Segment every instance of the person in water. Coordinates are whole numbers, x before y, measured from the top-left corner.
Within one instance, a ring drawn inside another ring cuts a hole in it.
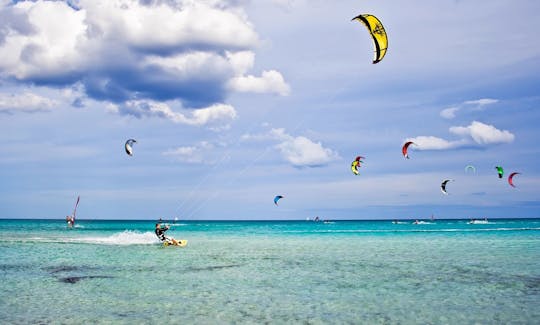
[[[69,228],[72,228],[74,225],[74,217],[70,216],[66,216],[66,221]]]
[[[170,228],[168,225],[162,226],[160,222],[158,222],[157,224],[156,222],[155,232],[156,236],[164,243],[167,242],[168,244],[179,245],[181,243],[173,238],[172,238],[165,236],[165,232]]]

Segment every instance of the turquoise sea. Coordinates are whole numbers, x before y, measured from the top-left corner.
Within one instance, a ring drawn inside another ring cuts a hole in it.
[[[493,219],[486,223],[469,224],[467,220],[435,220],[417,224],[407,221],[395,224],[390,221],[334,221],[330,222],[294,221],[275,222],[263,221],[181,221],[172,225],[168,235],[189,241],[186,248],[161,247],[153,232],[155,221],[116,221],[80,220],[74,229],[67,229],[64,220],[0,220],[0,324],[79,324],[83,323],[132,324],[184,323],[189,324],[343,324],[539,324],[540,317],[540,219]]]

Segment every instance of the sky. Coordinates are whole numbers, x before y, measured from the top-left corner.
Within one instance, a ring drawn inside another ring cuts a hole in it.
[[[0,218],[62,218],[71,213],[78,195],[81,199],[76,215],[81,219],[172,219],[189,220],[232,219],[237,220],[344,219],[467,218],[540,217],[540,146],[540,43],[538,39],[540,2],[532,0],[410,0],[406,6],[396,1],[250,0],[128,0],[0,1]],[[373,43],[366,27],[351,18],[361,14],[373,14],[381,20],[388,35],[388,52],[382,61],[373,65]],[[356,176],[349,167],[357,155],[365,157]],[[400,150],[405,141],[414,141],[406,160]],[[136,139],[131,157],[123,149],[129,138]],[[515,189],[508,184],[507,174],[519,172],[514,178]],[[441,181],[448,179],[447,196],[440,191]],[[499,180],[495,166],[503,166],[506,175]],[[277,207],[273,202],[275,195],[283,195]],[[472,164],[476,171],[464,169]]]

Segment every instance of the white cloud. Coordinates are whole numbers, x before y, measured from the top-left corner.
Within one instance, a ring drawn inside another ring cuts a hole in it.
[[[290,90],[290,86],[285,81],[282,75],[277,71],[271,70],[269,71],[263,71],[261,77],[256,77],[251,75],[245,76],[239,76],[230,80],[228,84],[230,88],[236,91],[243,92],[268,93],[273,93],[285,96],[289,94]]]
[[[440,116],[446,119],[452,119],[456,116],[456,112],[460,109],[457,107],[451,107],[445,109],[440,112]]]
[[[457,106],[444,109],[440,112],[440,116],[446,119],[454,119],[458,111],[466,109],[471,110],[481,110],[485,108],[485,106],[497,103],[500,100],[488,98],[481,98],[483,99],[465,101]]]
[[[484,145],[504,143],[508,143],[513,142],[515,136],[510,132],[506,130],[500,130],[491,125],[485,124],[477,121],[473,121],[470,125],[465,127],[459,126],[451,127],[450,130],[451,133],[462,136],[468,136],[472,138],[477,144]]]
[[[325,165],[338,157],[337,153],[328,148],[324,148],[320,142],[315,142],[303,136],[296,137],[292,137],[276,146],[280,150],[283,157],[292,164],[300,167],[305,166],[312,167]]]
[[[205,157],[210,156],[210,152],[215,146],[208,142],[204,141],[194,146],[185,146],[179,147],[165,151],[163,155],[172,157],[176,160],[183,162],[190,163],[208,163],[212,162]]]
[[[19,2],[13,6],[12,12],[20,15],[19,19],[26,20],[33,28],[24,34],[19,31],[12,31],[7,34],[3,43],[0,47],[0,74],[9,77],[14,77],[20,81],[30,77],[39,78],[45,76],[52,78],[62,75],[68,75],[79,68],[84,62],[82,53],[85,49],[81,47],[81,41],[86,40],[85,33],[87,28],[84,24],[85,12],[74,10],[62,2],[50,1],[38,1],[34,2]],[[8,4],[4,10],[12,9]]]
[[[227,52],[226,54],[228,59],[236,74],[236,76],[228,81],[228,86],[230,90],[241,92],[270,93],[278,94],[284,96],[288,95],[290,91],[290,86],[285,81],[280,72],[273,70],[267,71],[263,71],[261,77],[256,77],[252,75],[245,75],[246,72],[253,67],[255,54],[250,51],[240,51],[238,52]]]
[[[406,141],[410,141],[414,142],[415,146],[410,147],[419,150],[444,150],[456,148],[466,143],[462,140],[454,141],[449,141],[438,137],[430,136],[418,136],[416,137],[407,139]]]
[[[489,145],[513,142],[515,136],[510,132],[506,130],[500,130],[493,126],[476,121],[474,121],[468,126],[454,126],[449,128],[449,132],[462,138],[453,141],[433,136],[419,136],[406,139],[406,141],[412,141],[417,145],[411,148],[419,150],[443,150],[454,149],[466,146],[476,145],[485,146]]]
[[[259,78],[246,73],[254,66],[254,55],[252,51],[259,43],[258,35],[238,1],[232,2],[214,0],[204,1],[181,0],[175,1],[101,0],[81,0],[76,2],[77,10],[62,1],[48,1],[0,2],[0,79],[14,79],[23,83],[45,85],[68,86],[79,83],[90,98],[121,103],[132,100],[178,100],[188,107],[203,107],[222,102],[230,91],[268,92],[284,95],[290,91],[280,72],[273,70],[264,71]]]
[[[253,135],[249,134],[242,135],[242,140],[252,140],[256,141],[265,140],[277,140],[281,142],[275,146],[285,160],[297,167],[312,167],[323,166],[339,158],[338,153],[328,148],[323,147],[322,142],[315,142],[303,136],[298,136],[296,137],[286,133],[284,128],[275,128],[266,133]]]
[[[228,51],[226,54],[227,58],[237,75],[241,75],[245,74],[248,70],[252,68],[254,64],[255,54],[251,51],[242,51],[232,52]]]
[[[26,92],[21,94],[4,94],[0,93],[0,112],[10,113],[19,112],[31,113],[38,112],[49,111],[58,104],[55,100],[52,100],[30,92]]]
[[[475,105],[479,107],[497,103],[499,101],[496,99],[485,98],[481,99],[468,101],[465,101],[464,104],[471,105]]]
[[[201,126],[216,123],[225,123],[235,119],[237,115],[236,110],[232,106],[224,104],[217,104],[207,107],[188,111],[184,114],[179,112],[173,111],[169,105],[161,102],[137,100],[125,102],[125,105],[118,106],[114,105],[109,106],[109,110],[123,114],[132,115],[138,117],[158,117],[168,119],[175,123],[184,124],[195,126]]]

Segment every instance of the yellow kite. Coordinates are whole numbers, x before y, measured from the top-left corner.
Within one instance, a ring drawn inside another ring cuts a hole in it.
[[[388,45],[387,36],[386,32],[380,20],[374,16],[369,14],[365,14],[363,15],[359,15],[351,20],[357,20],[363,23],[367,28],[371,35],[373,39],[375,51],[374,52],[374,57],[373,64],[380,62],[382,60],[386,53]]]

